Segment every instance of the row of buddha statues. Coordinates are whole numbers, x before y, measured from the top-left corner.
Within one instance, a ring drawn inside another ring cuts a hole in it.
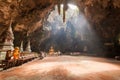
[[[15,47],[13,51],[12,50],[8,50],[6,53],[6,55],[5,60],[9,60],[12,59],[16,60],[20,58],[20,52],[19,47]]]
[[[6,51],[5,60],[12,60],[10,59],[15,60],[17,60],[21,58],[26,54],[30,52],[24,52],[19,49],[19,47],[16,47],[12,50],[8,50]]]
[[[11,60],[9,59],[17,60],[21,58],[22,55],[23,57],[23,52],[18,48],[20,47],[15,47],[14,50],[8,50],[6,51],[6,55],[5,60]],[[55,51],[53,47],[51,46],[49,50],[49,55],[60,55],[60,51],[56,52]]]

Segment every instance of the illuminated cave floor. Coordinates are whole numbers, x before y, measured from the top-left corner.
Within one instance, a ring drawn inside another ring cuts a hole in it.
[[[21,66],[16,67],[0,72],[0,80],[120,80],[120,61],[112,60],[103,58],[79,56],[60,56],[56,57],[54,56],[50,56],[52,57],[47,57],[42,60],[37,59],[33,61],[26,63]]]

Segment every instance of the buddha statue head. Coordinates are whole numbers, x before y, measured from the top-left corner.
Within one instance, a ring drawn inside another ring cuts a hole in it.
[[[19,47],[15,47],[14,50],[18,50],[19,52]]]

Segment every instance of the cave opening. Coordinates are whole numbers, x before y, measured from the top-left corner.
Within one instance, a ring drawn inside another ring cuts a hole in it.
[[[61,4],[60,13],[58,12],[58,8],[56,5],[53,11],[52,10],[48,17],[45,21],[43,26],[43,30],[48,33],[47,38],[45,37],[45,39],[41,41],[39,45],[40,51],[43,51],[48,52],[51,46],[55,49],[56,52],[59,51],[63,53],[64,54],[69,54],[70,52],[74,52],[89,53],[93,53],[100,52],[103,50],[100,48],[100,44],[99,39],[95,32],[92,28],[88,21],[87,20],[85,16],[76,5],[70,4],[68,4],[68,9],[66,11],[65,17],[65,21],[64,23],[63,16],[64,18],[63,9],[64,4]],[[44,34],[42,35],[46,36]]]

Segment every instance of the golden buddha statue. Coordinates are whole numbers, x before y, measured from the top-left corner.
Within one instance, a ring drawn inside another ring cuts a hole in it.
[[[49,50],[49,54],[52,55],[54,54],[54,48],[51,46]]]
[[[15,47],[13,51],[13,57],[16,61],[17,58],[18,60],[20,56],[20,52],[18,47]]]

